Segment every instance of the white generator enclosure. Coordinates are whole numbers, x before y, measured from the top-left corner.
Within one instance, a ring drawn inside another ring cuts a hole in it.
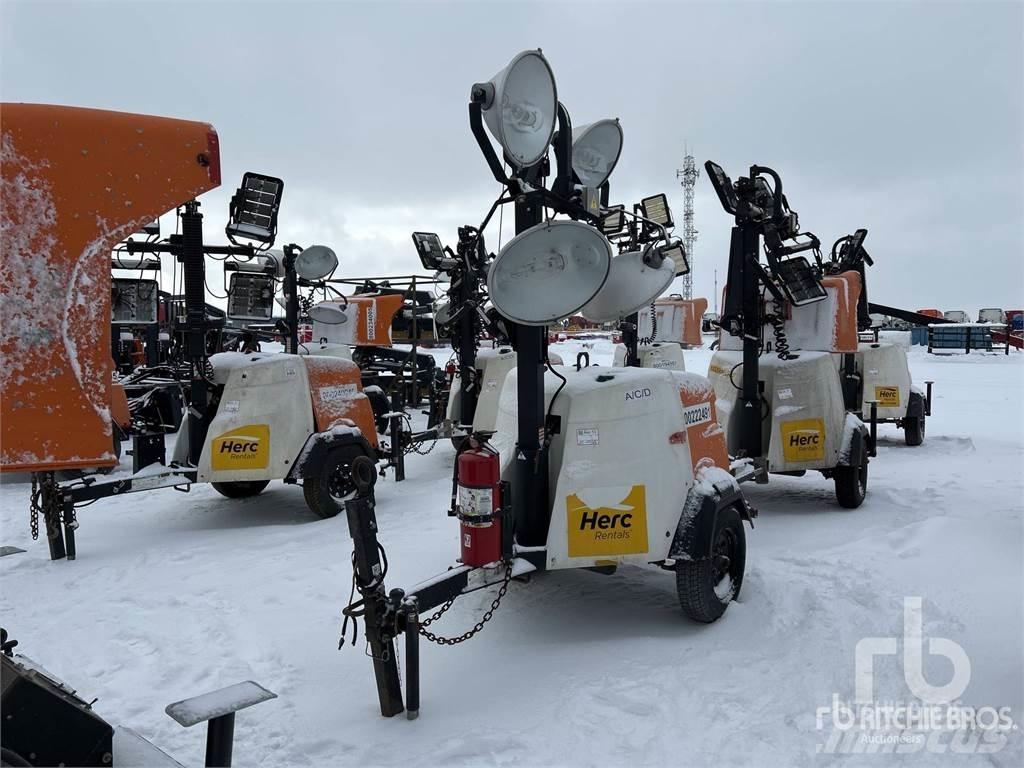
[[[640,362],[640,367],[670,370],[685,371],[685,364],[682,345],[678,343],[666,342],[655,342],[647,345],[638,345],[637,355]],[[617,344],[614,350],[613,366],[618,367],[624,367],[626,358],[626,347],[622,344]]]
[[[203,482],[227,482],[251,480],[283,479],[289,472],[302,447],[315,429],[307,368],[300,356],[275,354],[264,356],[234,355],[225,361],[220,354],[211,358],[217,380],[226,372],[226,381],[216,415],[210,425],[198,468],[198,481]],[[240,364],[238,357],[245,358],[245,364]]]
[[[774,355],[762,355],[759,361],[760,382],[765,400],[762,404],[762,431],[763,451],[768,460],[769,471],[780,472],[833,468],[845,460],[853,430],[847,430],[847,417],[835,356],[829,353],[801,351],[795,359],[783,360]],[[729,454],[735,456],[740,449],[741,423],[738,406],[743,373],[742,351],[718,351],[712,358],[709,368],[709,377],[714,385],[719,422],[726,431]]]
[[[547,569],[577,568],[624,563],[644,564],[666,558],[694,483],[681,390],[689,385],[688,374],[656,369],[590,367],[577,371],[571,365],[557,368],[566,383],[548,371],[545,375],[545,400],[561,423],[550,447],[551,519],[546,543]],[[500,452],[503,478],[511,480],[516,439],[517,371],[510,372],[502,394],[493,446]],[[734,482],[725,470],[714,467],[702,471],[714,473],[715,481]]]
[[[873,400],[877,401],[877,415],[879,419],[902,419],[906,414],[912,387],[912,382],[907,360],[906,351],[900,346],[889,343],[861,343],[856,354],[857,370],[861,373],[863,380],[863,415],[868,416],[870,408],[866,401]],[[837,356],[837,366],[842,357]]]
[[[515,351],[511,347],[502,346],[495,348],[486,348],[478,350],[476,354],[476,369],[479,375],[480,387],[473,424],[473,431],[495,431],[497,418],[499,401],[509,372],[516,368],[517,358]],[[459,426],[461,408],[460,376],[457,371],[453,378],[445,416],[453,426]],[[552,365],[562,365],[562,359],[556,353],[548,352]]]

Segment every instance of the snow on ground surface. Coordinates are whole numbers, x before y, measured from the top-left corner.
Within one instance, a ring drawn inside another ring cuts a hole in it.
[[[818,476],[773,478],[768,486],[743,486],[760,515],[748,537],[747,573],[740,598],[715,625],[695,625],[681,616],[671,575],[654,568],[625,567],[611,577],[583,571],[542,574],[527,585],[515,583],[491,623],[472,641],[457,647],[422,646],[422,712],[418,721],[380,718],[371,668],[361,644],[337,651],[341,611],[349,593],[351,545],[344,517],[319,522],[305,508],[300,489],[275,483],[257,499],[228,500],[202,484],[186,494],[166,489],[104,501],[79,511],[78,561],[49,562],[45,543],[28,538],[28,484],[4,477],[0,541],[28,551],[0,559],[0,615],[22,650],[79,689],[102,715],[151,739],[186,765],[203,763],[203,727],[184,730],[163,713],[168,703],[251,678],[280,696],[238,714],[234,765],[693,765],[808,766],[832,764],[1022,765],[1020,729],[994,754],[834,755],[821,750],[829,732],[816,729],[816,710],[854,697],[854,651],[862,637],[903,638],[904,597],[921,597],[924,639],[947,638],[962,647],[970,663],[969,685],[960,697],[963,705],[1009,707],[1015,723],[1024,721],[1022,650],[1022,499],[1024,495],[1024,355],[927,356],[919,347],[911,352],[914,381],[936,380],[934,412],[923,447],[907,448],[895,426],[883,425],[866,504],[852,512],[836,506],[831,482]],[[446,569],[458,554],[457,524],[446,516],[454,450],[443,441],[427,457],[410,456],[407,482],[379,481],[377,515],[391,563],[388,586],[413,584]],[[874,698],[913,702],[899,656],[879,656],[875,661]],[[454,635],[472,626],[492,597],[479,593],[462,598],[435,629]],[[923,668],[928,683],[942,686],[953,676],[950,661],[927,651]],[[704,374],[711,352],[687,351],[687,369]],[[611,343],[598,340],[589,350],[597,362],[611,364]],[[570,363],[583,345],[576,342],[552,346]]]

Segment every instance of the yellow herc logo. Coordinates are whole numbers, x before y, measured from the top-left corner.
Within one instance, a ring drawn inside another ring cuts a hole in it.
[[[646,490],[644,485],[635,485],[630,488],[625,487],[592,489],[568,495],[566,499],[568,546],[568,556],[573,557],[587,557],[646,553],[649,549],[646,516]],[[589,506],[579,496],[584,495],[595,506]],[[595,502],[594,498],[601,499],[600,503]]]
[[[222,471],[264,469],[268,467],[270,449],[269,440],[270,436],[269,425],[247,425],[217,436],[211,442],[211,466],[214,471]]]
[[[783,454],[786,462],[822,461],[825,455],[825,427],[822,419],[809,419],[785,422],[781,424],[781,431]]]
[[[899,388],[894,386],[875,386],[874,390],[875,394],[875,399],[880,407],[900,407],[900,395]]]

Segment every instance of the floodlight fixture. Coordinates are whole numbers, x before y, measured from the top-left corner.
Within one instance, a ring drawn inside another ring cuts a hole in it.
[[[159,286],[157,280],[149,280],[118,278],[111,278],[111,323],[117,325],[133,325],[152,324],[158,322],[158,304]]]
[[[502,147],[506,156],[513,166],[520,169],[534,165],[546,154],[555,130],[558,101],[555,80],[550,66],[541,50],[526,50],[516,56],[488,82],[474,84],[470,98],[480,103],[484,120],[490,132]]]
[[[706,173],[725,211],[735,216],[738,210],[738,198],[731,180],[720,165],[708,160],[705,164]]]
[[[447,257],[444,247],[437,233],[413,232],[412,238],[422,265],[428,271],[436,272],[443,269],[443,263]]]
[[[308,312],[308,316],[312,322],[321,323],[328,325],[339,325],[348,322],[348,317],[346,312],[347,304],[342,304],[338,302],[328,301],[324,301],[311,308]]]
[[[307,281],[318,281],[329,277],[335,270],[339,263],[337,255],[331,248],[321,245],[313,245],[304,249],[295,257],[294,266],[297,277]]]
[[[580,183],[588,188],[597,189],[609,178],[617,163],[623,147],[623,132],[618,119],[605,119],[574,128],[572,134],[572,167]]]
[[[662,227],[670,228],[674,225],[667,197],[665,194],[658,194],[642,199],[640,204],[643,217],[648,220]]]
[[[653,301],[667,289],[675,277],[675,262],[661,256],[661,249],[652,243],[642,251],[631,251],[618,254],[612,261],[608,279],[596,295],[579,311],[585,318],[593,322],[611,322],[635,313]]]
[[[611,243],[594,227],[573,220],[557,220],[536,225],[519,234],[504,247],[490,266],[487,280],[491,302],[504,317],[524,325],[543,326],[574,314],[596,295],[607,279],[613,254]]]
[[[275,284],[273,276],[267,273],[261,273],[234,271],[229,280],[227,306],[227,316],[232,319],[255,321],[266,321],[272,319],[274,302]]]
[[[601,225],[602,232],[607,236],[614,235],[622,231],[625,226],[625,215],[624,206],[619,205],[606,210],[603,215]]]
[[[282,263],[283,255],[278,251],[271,251],[264,253],[256,254],[252,257],[247,259],[224,259],[223,266],[225,272],[239,272],[272,275],[280,278],[283,274]]]
[[[229,211],[229,222],[225,231],[228,238],[232,243],[236,243],[236,237],[257,242],[266,247],[273,245],[276,236],[278,212],[284,184],[281,179],[247,171],[243,176],[241,186],[237,189],[230,202]]]
[[[795,306],[801,306],[817,302],[827,298],[827,293],[805,256],[796,256],[785,260],[778,261],[773,267],[773,273],[788,301]]]
[[[612,235],[620,232],[626,227],[626,216],[623,204],[611,208],[606,211],[602,219],[601,228],[605,235]]]
[[[660,255],[666,260],[670,260],[674,264],[675,274],[676,277],[689,273],[690,269],[687,257],[683,243],[679,239],[674,239],[660,248]]]

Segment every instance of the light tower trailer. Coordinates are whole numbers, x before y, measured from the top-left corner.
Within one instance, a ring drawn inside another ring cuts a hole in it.
[[[906,350],[903,346],[888,342],[879,342],[877,337],[871,341],[860,341],[854,357],[855,369],[859,377],[854,386],[847,388],[848,408],[864,417],[866,407],[870,417],[878,423],[892,423],[904,431],[904,440],[909,447],[923,444],[927,417],[931,414],[932,392],[933,381],[927,381],[924,392],[913,384]],[[872,323],[867,290],[866,267],[875,263],[863,245],[868,232],[863,228],[836,240],[832,247],[829,260],[818,264],[823,275],[840,275],[847,272],[854,272],[860,276],[861,289],[857,305],[857,325],[860,332],[871,331]],[[836,356],[840,366],[849,365],[843,356]]]
[[[741,589],[746,553],[743,522],[756,516],[728,469],[724,432],[717,426],[713,390],[707,378],[684,372],[641,368],[554,368],[546,358],[544,324],[509,323],[518,361],[500,404],[497,438],[492,446],[486,433],[474,433],[457,456],[451,514],[459,517],[461,564],[407,590],[386,588],[387,559],[377,536],[372,468],[361,459],[352,463],[357,496],[345,504],[353,544],[353,588],[360,596],[344,610],[343,642],[348,620],[362,617],[382,714],[391,717],[406,709],[411,719],[419,713],[419,636],[448,645],[468,640],[480,631],[498,607],[512,579],[538,571],[582,568],[610,573],[620,564],[653,564],[675,573],[681,607],[693,618],[706,623],[718,619]],[[582,203],[573,184],[571,126],[567,109],[557,103],[558,132],[554,144],[558,173],[549,191],[542,181],[549,175],[546,144],[540,157],[507,177],[483,129],[482,112],[491,103],[502,104],[501,95],[480,84],[474,87],[469,107],[471,127],[493,173],[506,189],[478,229],[482,232],[499,204],[515,202],[517,236],[498,257],[499,262],[520,237],[549,236],[544,207],[577,221],[599,223],[600,218]],[[499,583],[500,591],[475,628],[458,637],[442,638],[433,633],[433,625],[460,595]],[[404,633],[406,649],[406,698],[403,702],[394,642]],[[565,265],[558,253],[581,250],[588,244],[578,239],[562,251],[541,251],[546,265]],[[581,238],[603,237],[599,232],[568,222]],[[528,55],[548,65],[539,52],[527,52],[514,59],[510,69]]]
[[[779,175],[772,169],[755,165],[734,184],[719,166],[709,160],[705,166],[723,208],[734,217],[724,309],[721,317],[722,347],[712,358],[708,374],[715,383],[722,424],[727,431],[730,455],[752,468],[752,479],[767,483],[769,472],[802,475],[813,469],[834,480],[837,499],[845,508],[859,507],[866,494],[869,456],[874,454],[873,434],[849,405],[846,390],[859,384],[852,353],[857,352],[856,311],[860,277],[853,271],[821,281],[801,252],[818,251],[819,241],[812,233],[800,233],[797,214],[789,208]],[[767,267],[759,262],[762,238],[767,256]],[[836,368],[833,352],[845,352],[842,365]],[[774,348],[770,354],[767,334],[774,335]]]

